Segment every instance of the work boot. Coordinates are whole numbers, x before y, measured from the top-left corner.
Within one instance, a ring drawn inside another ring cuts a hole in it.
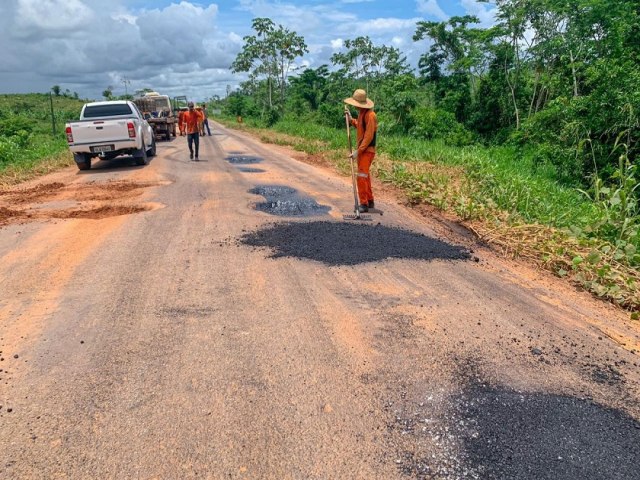
[[[375,204],[373,199],[368,201],[368,208],[375,208]]]
[[[361,213],[369,212],[368,211],[368,205],[364,204],[360,204],[358,208],[358,212]]]

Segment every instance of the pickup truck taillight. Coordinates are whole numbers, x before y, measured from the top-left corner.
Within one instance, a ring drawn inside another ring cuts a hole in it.
[[[68,143],[73,143],[73,136],[71,127],[66,127],[66,134]]]
[[[129,122],[127,123],[129,138],[134,138],[136,137],[136,133],[135,128],[133,122]]]

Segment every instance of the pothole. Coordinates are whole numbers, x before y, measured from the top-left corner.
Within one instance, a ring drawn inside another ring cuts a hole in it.
[[[112,206],[104,206],[88,209],[66,210],[51,211],[46,215],[51,218],[70,219],[99,219],[117,216],[137,213],[150,210],[153,208],[145,205],[114,205]]]
[[[0,191],[0,197],[8,197],[8,201],[12,204],[22,204],[35,201],[41,198],[51,196],[56,194],[66,186],[60,182],[53,182],[51,183],[41,184],[28,188],[8,190],[4,190]]]
[[[332,266],[339,265],[353,265],[370,262],[376,262],[388,259],[412,259],[429,261],[436,260],[469,260],[470,254],[467,249],[418,233],[398,228],[379,225],[369,225],[323,221],[312,222],[291,222],[271,225],[263,229],[243,235],[239,240],[247,246],[270,248],[272,258],[289,257],[318,261]]]
[[[0,207],[0,225],[3,225],[9,222],[11,219],[23,217],[25,216],[25,212],[20,210],[16,210],[4,207]]]
[[[227,161],[232,164],[238,164],[242,165],[249,164],[254,164],[262,162],[263,160],[262,158],[254,156],[242,155],[233,155],[225,157]]]
[[[291,187],[274,185],[262,185],[249,190],[249,193],[262,196],[267,200],[256,204],[256,209],[273,215],[293,217],[324,215],[330,210],[330,207],[318,204],[314,199],[297,193],[297,191]]]
[[[265,171],[266,170],[256,168],[246,167],[239,167],[238,170],[245,173],[264,173]]]
[[[0,225],[4,226],[10,223],[22,223],[42,219],[55,218],[59,219],[80,218],[97,219],[134,213],[150,210],[157,208],[149,203],[145,204],[123,205],[124,201],[140,195],[145,188],[167,184],[171,182],[139,182],[123,180],[100,182],[74,183],[68,185],[58,182],[42,184],[30,188],[1,191],[0,196]],[[113,205],[114,201],[121,205]],[[12,208],[14,204],[20,208]]]
[[[269,185],[262,185],[252,188],[248,192],[256,195],[260,195],[268,199],[285,198],[290,196],[296,193],[296,190],[294,188],[285,186]]]

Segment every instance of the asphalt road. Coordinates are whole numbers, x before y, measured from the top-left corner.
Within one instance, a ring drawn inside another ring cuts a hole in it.
[[[503,259],[441,219],[425,217],[400,204],[389,189],[375,184],[376,203],[385,213],[366,222],[343,221],[351,208],[351,183],[330,170],[299,161],[302,155],[214,125],[214,135],[202,138],[200,162],[189,161],[185,138],[158,143],[158,156],[142,168],[126,158],[96,163],[90,171],[64,170],[0,193],[0,478],[425,479],[640,479],[640,325],[622,312],[529,267]]]

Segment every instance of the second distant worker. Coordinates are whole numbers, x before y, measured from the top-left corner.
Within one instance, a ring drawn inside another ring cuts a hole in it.
[[[189,150],[190,152],[190,159],[194,160],[194,146],[195,148],[195,161],[198,161],[199,157],[199,135],[201,122],[205,119],[202,113],[195,110],[194,102],[188,102],[188,111],[185,113],[183,118],[186,129]]]

